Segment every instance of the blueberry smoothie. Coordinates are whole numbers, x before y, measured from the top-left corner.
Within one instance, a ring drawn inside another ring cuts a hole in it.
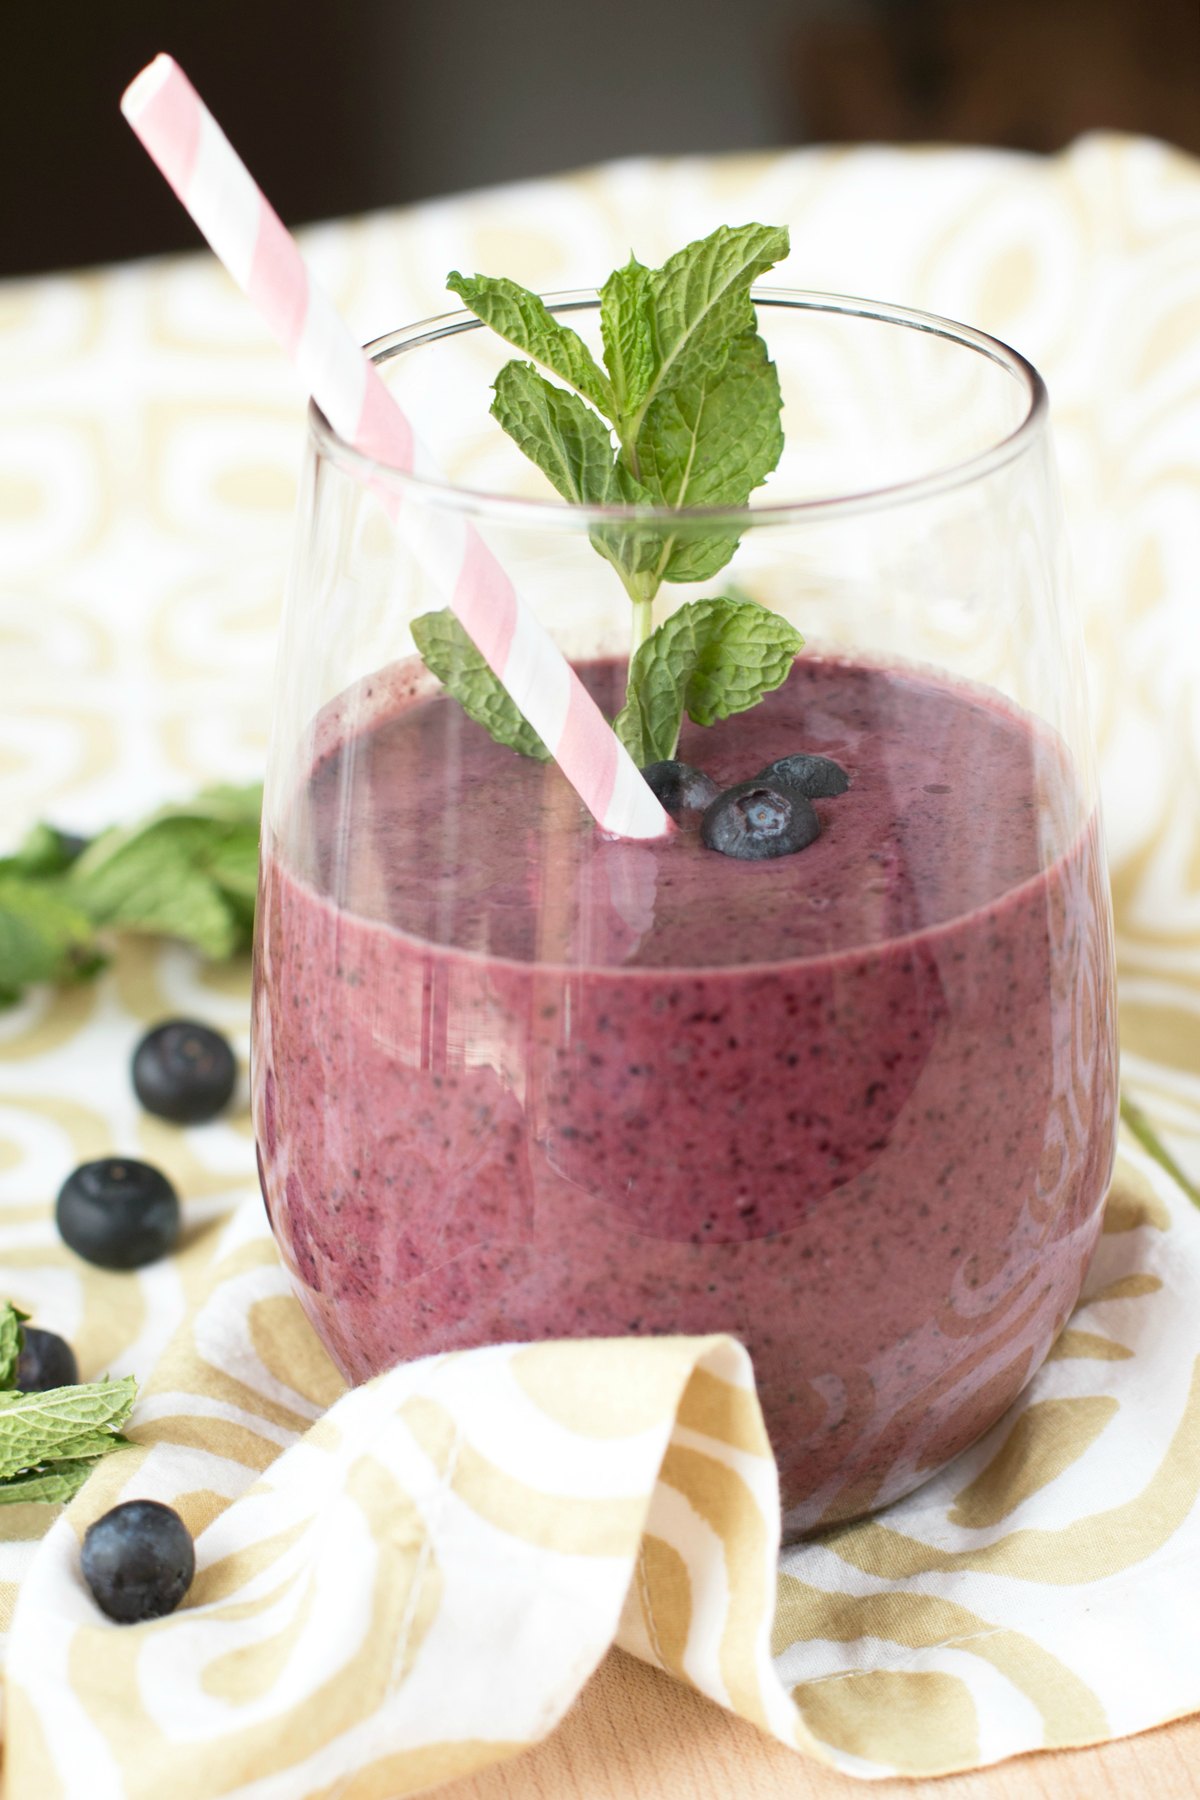
[[[1059,742],[994,696],[924,673],[810,655],[756,708],[704,731],[686,722],[678,753],[724,788],[799,750],[834,758],[850,777],[845,793],[814,800],[821,835],[798,854],[753,864],[708,850],[692,825],[653,845],[603,840],[556,769],[500,748],[411,662],[377,674],[321,715],[312,766],[264,847],[255,997],[255,1108],[263,1188],[272,1224],[312,1323],[353,1382],[403,1359],[500,1340],[730,1330],[748,1346],[778,1462],[789,1534],[859,1513],[904,1493],[994,1423],[1040,1364],[1074,1304],[1098,1228],[1113,1152],[1116,1083],[1111,952],[1100,841]],[[596,661],[580,671],[609,715],[619,706],[623,668]]]

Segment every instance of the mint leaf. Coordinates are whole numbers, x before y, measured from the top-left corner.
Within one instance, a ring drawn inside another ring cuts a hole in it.
[[[537,760],[550,761],[550,752],[526,721],[450,609],[417,617],[410,626],[416,646],[425,663],[472,719],[484,727],[496,741]]]
[[[670,387],[695,381],[701,372],[721,369],[734,339],[755,328],[755,314],[748,290],[753,281],[789,253],[787,228],[750,224],[735,228],[721,226],[708,237],[686,246],[651,276],[649,300],[652,315],[655,367],[630,424],[629,435],[636,441],[647,412],[658,395]]]
[[[529,363],[509,362],[496,379],[491,413],[522,452],[541,469],[563,498],[573,503],[606,504],[621,502],[622,496],[609,429],[577,395],[552,384]]]
[[[630,524],[597,526],[588,535],[595,549],[613,563],[634,600],[651,600],[661,580],[660,567],[665,558],[663,538],[657,527]],[[633,506],[654,504],[650,493],[619,460],[616,465],[616,493],[621,504]]]
[[[15,853],[0,860],[0,875],[15,875],[27,877],[54,876],[64,871],[76,858],[78,852],[64,834],[48,824],[41,821],[32,827]]]
[[[0,1006],[17,1000],[25,985],[46,981],[64,983],[90,979],[107,961],[95,936],[96,926],[176,935],[215,959],[246,948],[251,938],[256,890],[261,785],[212,787],[187,804],[162,808],[137,826],[107,830],[80,852],[77,842],[47,824],[35,825],[17,851],[0,860]]]
[[[100,1455],[117,1446],[119,1429],[129,1417],[138,1391],[133,1376],[115,1380],[54,1389],[39,1393],[0,1393],[0,1482],[60,1458]]]
[[[641,481],[660,504],[671,507],[744,507],[751,493],[775,467],[783,448],[782,401],[777,373],[760,336],[752,329],[735,339],[721,368],[699,368],[693,376],[663,389],[648,411],[638,442]],[[668,539],[662,577],[675,582],[708,579],[733,556],[738,536],[715,536],[692,529]]]
[[[80,1431],[77,1435],[64,1437],[55,1443],[52,1453],[48,1452],[39,1458],[39,1467],[63,1460],[89,1459],[96,1460],[116,1448],[128,1446],[131,1442],[120,1430],[96,1430],[92,1431]],[[79,1389],[65,1389],[56,1391],[76,1393]]]
[[[17,1364],[24,1341],[22,1324],[29,1317],[7,1301],[0,1305],[0,1390],[9,1389],[14,1385]]]
[[[226,899],[246,902],[252,914],[257,892],[259,857],[259,826],[256,818],[249,826],[243,825],[212,837],[206,852],[205,868],[208,875]]]
[[[51,1462],[43,1469],[32,1469],[0,1482],[0,1504],[67,1503],[79,1492],[95,1466],[95,1458]]]
[[[629,427],[629,453],[639,476],[658,504],[673,508],[744,507],[753,491],[775,467],[783,448],[782,401],[777,372],[759,335],[749,289],[753,279],[788,251],[788,233],[782,228],[752,225],[733,230],[723,227],[709,237],[686,247],[650,278],[648,302],[658,363]],[[715,535],[692,528],[667,542],[657,571],[661,579],[687,583],[710,578],[734,556],[738,535]]]
[[[257,833],[262,811],[263,790],[261,782],[244,784],[215,784],[204,788],[190,801],[162,807],[153,817],[157,818],[170,817],[198,819],[213,823],[252,827]]]
[[[447,287],[463,299],[469,309],[507,341],[564,380],[608,418],[615,414],[613,387],[580,336],[553,316],[539,297],[509,279],[476,275],[471,279],[454,270],[447,278]]]
[[[631,255],[629,263],[613,272],[600,290],[601,304],[601,327],[606,362],[611,379],[616,409],[613,418],[619,429],[623,421],[640,403],[647,391],[655,368],[653,321],[650,302],[652,272]]]
[[[804,639],[789,622],[756,603],[733,597],[715,597],[685,604],[654,631],[632,658],[626,703],[613,726],[638,766],[674,757],[683,713],[704,726],[749,708],[785,681]]]
[[[71,983],[89,978],[105,961],[95,940],[92,921],[85,908],[53,881],[0,872],[0,1006],[14,1002],[26,985],[39,982]]]
[[[189,826],[172,825],[145,831],[127,843],[109,846],[107,859],[82,876],[75,889],[91,914],[99,923],[184,939],[210,959],[228,959],[240,946],[243,935],[240,919],[205,869],[206,833]]]
[[[165,807],[135,828],[114,828],[97,837],[68,873],[64,890],[97,924],[181,938],[212,959],[224,959],[247,947],[258,851],[258,817],[262,789],[221,787],[209,790],[187,805]]]
[[[651,504],[651,496],[615,457],[609,429],[578,396],[551,383],[528,363],[511,362],[502,369],[496,381],[492,414],[525,455],[541,469],[563,498],[575,504]],[[657,533],[632,526],[599,527],[590,534],[593,546],[617,567],[627,582],[662,559],[662,542]]]
[[[41,1393],[0,1392],[0,1504],[66,1502],[74,1497],[99,1458],[128,1441],[119,1431],[131,1412],[137,1390],[132,1376],[121,1380],[64,1387]],[[12,1383],[21,1346],[21,1321],[26,1317],[8,1302],[0,1308],[0,1387]]]

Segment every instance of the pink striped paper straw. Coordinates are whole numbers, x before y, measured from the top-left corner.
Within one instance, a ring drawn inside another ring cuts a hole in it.
[[[324,292],[311,279],[299,249],[174,58],[160,54],[130,85],[120,102],[125,117],[222,263],[260,312],[337,433],[360,451],[391,467],[437,477],[408,420]],[[414,546],[471,639],[604,831],[636,840],[663,836],[672,828],[669,818],[562,653],[525,603],[473,524],[449,513],[440,516],[437,531],[413,529]]]

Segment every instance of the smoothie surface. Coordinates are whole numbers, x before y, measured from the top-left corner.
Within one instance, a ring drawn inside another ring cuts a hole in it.
[[[801,750],[840,761],[852,780],[848,793],[816,804],[822,836],[798,854],[754,865],[703,848],[695,820],[658,845],[603,841],[558,770],[501,748],[445,694],[410,700],[401,664],[375,678],[372,728],[339,743],[321,759],[284,832],[284,862],[344,912],[387,924],[429,943],[511,961],[653,968],[748,965],[835,954],[924,930],[971,913],[1033,877],[1065,849],[1074,806],[1054,742],[997,699],[922,674],[805,655],[784,686],[748,712],[703,730],[685,719],[678,755],[708,772],[722,788],[753,777],[771,760]],[[582,667],[586,684],[611,714],[620,706],[622,671],[616,661]],[[341,829],[346,793],[354,793],[353,845]]]

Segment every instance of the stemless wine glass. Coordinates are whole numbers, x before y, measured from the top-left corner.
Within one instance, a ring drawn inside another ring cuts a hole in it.
[[[254,1000],[254,1109],[264,1198],[306,1313],[345,1375],[356,1382],[402,1359],[490,1342],[568,1336],[731,1331],[748,1345],[779,1466],[789,1536],[897,1498],[988,1429],[1031,1378],[1074,1305],[1096,1236],[1114,1149],[1116,1082],[1111,925],[1077,621],[1069,600],[1042,382],[1020,355],[977,331],[914,311],[842,297],[761,289],[753,297],[784,391],[785,455],[747,512],[662,514],[563,505],[487,416],[488,385],[511,351],[465,312],[397,331],[371,347],[376,363],[448,472],[440,484],[372,465],[312,414],[278,672],[265,808]],[[678,754],[726,788],[797,750],[833,758],[849,777],[846,792],[815,800],[822,835],[799,854],[752,864],[704,848],[693,816],[661,844],[603,839],[555,764],[503,748],[441,687],[416,652],[413,624],[448,607],[424,547],[469,518],[612,717],[622,703],[631,603],[595,543],[622,531],[665,532],[734,552],[709,581],[659,591],[656,618],[701,596],[732,593],[779,611],[807,640],[787,682],[752,709],[704,729],[685,720]],[[594,341],[598,297],[575,293],[548,303]]]

